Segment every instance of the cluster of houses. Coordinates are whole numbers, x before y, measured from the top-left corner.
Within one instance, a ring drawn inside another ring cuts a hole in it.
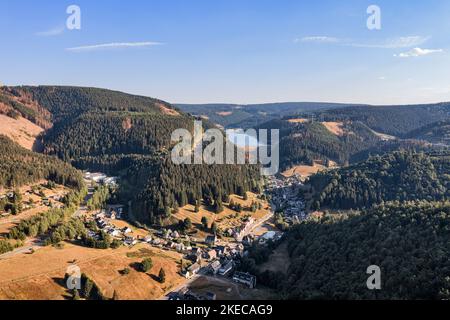
[[[244,255],[244,247],[241,243],[234,246],[221,245],[211,248],[192,248],[191,251],[186,254],[186,258],[192,262],[190,266],[182,271],[182,275],[189,278],[197,274],[202,270],[211,274],[225,276],[229,274],[233,269],[235,267],[236,261]]]
[[[93,182],[97,184],[101,184],[111,186],[113,187],[118,185],[118,178],[116,177],[109,177],[106,175],[102,173],[97,173],[85,172],[84,177],[85,181]]]
[[[272,178],[268,184],[267,190],[271,193],[271,202],[272,206],[275,211],[282,211],[284,219],[289,225],[295,224],[307,218],[307,214],[305,208],[305,202],[299,195],[300,188],[303,185],[298,176],[294,175],[293,177],[282,179]]]
[[[112,237],[122,239],[125,244],[130,246],[134,245],[138,243],[138,239],[132,235],[132,230],[128,227],[119,228],[110,223],[106,219],[107,215],[104,210],[95,215],[95,221],[99,229]],[[95,239],[99,236],[94,232],[90,231],[89,235]],[[115,215],[114,211],[110,211],[108,217],[112,220],[111,215]]]
[[[238,227],[230,228],[227,230],[226,229],[226,233],[229,237],[233,237],[236,241],[242,241],[245,236],[251,231],[251,229],[255,222],[254,218],[250,217],[249,217],[239,226]]]

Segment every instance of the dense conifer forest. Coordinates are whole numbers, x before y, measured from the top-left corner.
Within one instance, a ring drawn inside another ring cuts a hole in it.
[[[12,188],[19,187],[23,185],[38,182],[39,180],[46,179],[54,182],[63,185],[73,188],[79,189],[83,188],[84,184],[81,173],[70,165],[56,158],[32,152],[21,147],[5,136],[0,135],[0,187]]]
[[[352,122],[350,121],[342,123],[342,134],[338,135],[331,132],[320,122],[308,120],[301,123],[291,123],[289,118],[270,121],[258,127],[261,129],[280,129],[280,158],[282,170],[300,164],[311,164],[316,160],[321,160],[325,162],[330,160],[342,165],[347,164],[350,160],[352,156],[380,144],[382,140],[375,134],[367,126],[360,122]]]
[[[360,213],[341,217],[333,215],[324,217],[317,221],[304,222],[291,230],[287,240],[290,259],[290,268],[284,280],[277,283],[281,296],[291,299],[450,299],[450,263],[449,256],[450,220],[450,205],[449,201],[439,202],[415,201],[413,202],[389,202]],[[366,283],[369,276],[365,270],[372,265],[378,265],[381,270],[381,290],[368,290]]]
[[[42,140],[45,153],[59,158],[74,165],[78,168],[122,176],[121,191],[122,201],[132,201],[136,219],[154,223],[161,220],[157,216],[168,217],[174,208],[191,203],[204,202],[213,206],[225,195],[258,189],[260,182],[259,170],[256,166],[238,165],[195,165],[176,166],[170,161],[171,137],[172,132],[182,128],[192,132],[195,118],[160,100],[100,89],[90,88],[40,86],[7,88],[8,96],[18,97],[31,105],[37,105],[51,113],[52,127],[44,133]],[[205,120],[202,125],[204,129],[212,128],[212,124]]]
[[[433,123],[450,117],[450,103],[440,103],[440,104],[401,106],[354,106],[343,108],[334,109],[316,113],[315,116],[323,121],[343,121],[347,120],[356,121],[360,121],[372,129],[378,132],[395,136],[403,137],[412,131]]]
[[[450,145],[450,119],[446,120],[442,120],[420,128],[411,132],[406,135],[410,138],[424,140],[433,143],[437,144]]]
[[[396,200],[400,201],[417,200],[442,200],[450,198],[450,153],[446,151],[428,154],[405,151],[398,151],[381,156],[375,156],[363,162],[344,168],[316,174],[309,179],[309,185],[313,188],[314,195],[310,204],[312,209],[330,208],[335,209],[351,209],[368,208],[375,204]]]

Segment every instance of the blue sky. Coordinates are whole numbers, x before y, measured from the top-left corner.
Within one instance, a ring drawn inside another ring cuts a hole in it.
[[[394,104],[450,101],[450,0],[371,0],[322,1],[254,0],[109,0],[71,0],[0,0],[0,27],[2,31],[2,46],[0,52],[0,81],[6,85],[43,84],[94,86],[118,90],[160,98],[173,103],[203,103],[214,102],[251,103],[293,101],[317,101]],[[69,30],[65,27],[68,16],[65,9],[73,3],[81,8],[81,30]],[[381,8],[381,30],[370,30],[366,27],[367,7],[374,4]]]

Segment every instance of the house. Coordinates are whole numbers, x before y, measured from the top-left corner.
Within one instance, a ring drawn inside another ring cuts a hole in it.
[[[233,281],[247,286],[252,289],[255,288],[256,284],[256,278],[255,276],[248,273],[236,272],[235,273],[233,276]]]
[[[220,261],[216,260],[210,264],[209,269],[210,272],[215,275],[216,274],[218,273],[220,268],[221,268],[221,264]]]
[[[242,244],[237,244],[237,247],[236,245],[235,249],[238,253],[242,255],[244,251],[244,245]]]
[[[110,229],[108,233],[112,236],[115,237],[119,237],[121,234],[120,230],[116,229]]]
[[[193,264],[185,270],[183,275],[188,279],[192,278],[195,275],[200,271],[201,267],[199,264],[195,263],[196,264]]]
[[[173,231],[175,232],[172,232],[172,236],[174,239],[178,239],[180,236],[178,232],[177,231]]]
[[[117,178],[115,177],[105,177],[102,182],[103,182],[103,184],[110,186],[116,186],[117,184]]]
[[[187,259],[195,263],[199,263],[201,261],[202,253],[203,253],[201,249],[199,248],[193,248],[191,252],[187,257]]]
[[[174,247],[177,252],[182,252],[186,249],[185,248],[184,244],[180,243],[181,244],[175,244],[175,247]]]
[[[126,234],[130,233],[133,231],[128,227],[124,227],[122,230],[123,233]]]
[[[229,260],[224,263],[223,263],[221,267],[218,271],[218,274],[222,276],[224,276],[228,274],[233,269],[234,265],[233,261],[231,260]]]
[[[149,243],[153,242],[152,241],[152,237],[151,236],[147,236],[144,238],[144,242]]]
[[[105,221],[101,219],[100,218],[97,222],[98,226],[102,229],[106,227],[107,225],[106,221]]]
[[[246,245],[247,246],[251,246],[253,242],[253,238],[249,235],[247,235],[243,237],[242,240],[242,244]]]
[[[221,257],[222,256],[226,256],[229,252],[229,248],[225,246],[218,246],[215,248],[217,255],[217,256]]]
[[[126,236],[125,239],[124,243],[127,245],[131,246],[136,244],[139,242],[132,236]]]
[[[99,173],[86,173],[85,178],[89,180],[93,181],[97,183],[102,182],[105,178],[106,180],[107,176],[103,174]]]
[[[117,214],[113,209],[110,214],[110,219],[115,220],[117,218]]]
[[[105,219],[106,218],[105,211],[101,211],[95,215],[95,218],[99,220],[101,219]]]
[[[207,236],[205,240],[205,243],[210,246],[215,246],[215,245],[217,241],[217,236],[215,235],[209,235],[211,236]]]
[[[217,254],[215,250],[208,250],[210,251],[205,252],[203,256],[204,258],[209,260],[213,260],[217,258]]]

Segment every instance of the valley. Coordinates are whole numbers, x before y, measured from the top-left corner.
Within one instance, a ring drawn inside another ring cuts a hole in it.
[[[364,268],[371,264],[382,265],[391,277],[383,294],[384,298],[447,298],[445,274],[436,274],[432,265],[448,268],[448,229],[450,174],[447,123],[450,113],[450,104],[381,107],[358,105],[299,103],[256,105],[172,105],[161,100],[95,88],[45,86],[31,87],[0,87],[0,158],[0,299],[169,300],[242,299],[372,299],[373,294],[364,290]],[[195,122],[200,116],[204,119],[203,128],[279,129],[280,172],[272,176],[262,176],[258,164],[175,165],[169,156],[174,145],[170,138],[172,131],[182,128],[193,134]],[[80,268],[84,284],[80,290],[67,290],[68,269]],[[411,273],[429,283],[435,278],[435,286],[417,290],[418,282],[414,280],[398,290],[398,283]],[[393,242],[402,247],[402,253],[391,249]],[[435,249],[438,254],[428,259],[425,254]],[[410,262],[410,267],[403,265],[402,260]],[[367,250],[361,251],[357,243]]]

